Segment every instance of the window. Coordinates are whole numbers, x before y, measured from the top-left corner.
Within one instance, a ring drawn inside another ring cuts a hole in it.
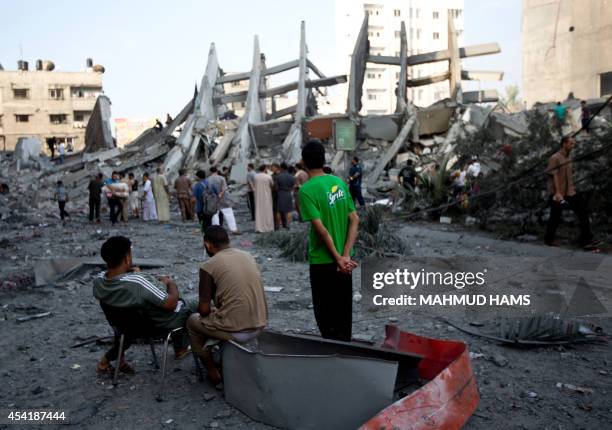
[[[433,39],[435,40],[439,40],[440,36],[438,32],[434,32],[433,35]]]
[[[438,19],[439,17],[439,12],[437,11],[433,11],[433,19]]]
[[[375,100],[377,99],[376,94],[370,94],[372,93],[368,94],[368,100]]]
[[[454,18],[459,18],[462,14],[462,10],[460,9],[449,9],[449,11],[450,15]]]
[[[57,125],[62,124],[66,124],[67,122],[67,115],[65,114],[51,114],[49,115],[50,119],[50,123]]]
[[[409,10],[409,17],[412,18],[413,16],[413,10],[411,7]]]
[[[54,89],[49,89],[49,95],[50,99],[57,100],[62,100],[64,99],[63,90],[64,89],[58,88]]]
[[[29,116],[31,115],[23,114],[16,114],[15,117],[15,121],[18,123],[22,123],[29,122]]]
[[[27,89],[13,89],[13,97],[16,99],[29,99],[29,90]]]
[[[395,75],[396,80],[400,78],[400,72],[396,72]]]
[[[457,37],[461,37],[463,33],[463,30],[456,30],[456,33]]]
[[[610,72],[604,73],[600,75],[600,96],[602,96],[612,94],[612,71]]]
[[[400,17],[401,15],[401,10],[397,9],[394,9],[394,16],[396,17]]]
[[[87,120],[87,118],[91,115],[91,111],[74,111],[73,113],[74,121],[82,122]]]
[[[373,73],[367,73],[367,78],[369,79],[373,79],[377,76]]]
[[[400,57],[400,51],[396,51],[395,53],[395,57]]]
[[[400,38],[401,36],[401,32],[399,31],[395,31],[395,38]]]
[[[411,28],[410,29],[410,39],[412,40],[414,37],[414,32],[413,30],[415,29]]]
[[[420,16],[420,9],[418,8],[416,8],[415,15],[416,18],[418,19]]]

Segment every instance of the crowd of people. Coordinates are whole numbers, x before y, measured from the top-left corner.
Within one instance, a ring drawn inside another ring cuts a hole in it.
[[[174,184],[180,199],[188,200],[188,190],[196,197],[196,214],[202,219],[204,247],[209,258],[199,265],[199,289],[197,302],[181,298],[178,286],[170,277],[143,274],[133,265],[130,239],[122,236],[111,237],[102,245],[101,255],[108,269],[93,280],[93,293],[106,313],[109,308],[121,308],[125,311],[138,312],[150,320],[151,329],[169,331],[179,328],[186,329],[173,333],[175,356],[178,360],[189,353],[189,346],[206,367],[208,379],[215,384],[222,382],[222,375],[212,357],[211,348],[216,342],[229,340],[244,343],[258,336],[267,325],[268,310],[261,274],[253,257],[249,253],[232,247],[228,232],[221,225],[208,225],[216,218],[226,218],[230,231],[234,224],[225,178],[213,167],[208,176],[202,171],[197,172],[197,182],[191,185],[184,171]],[[297,196],[301,219],[310,223],[308,256],[314,315],[323,338],[345,341],[352,340],[352,272],[358,265],[353,259],[353,247],[357,237],[359,220],[349,188],[343,179],[325,172],[325,150],[320,142],[309,142],[302,150],[303,163],[295,170],[284,164],[258,167],[256,174],[254,165],[250,165],[248,179],[251,214],[260,230],[273,230],[275,221],[288,227]],[[112,347],[97,363],[97,371],[103,374],[113,372],[112,362],[116,360],[119,372],[130,373],[135,372],[123,355],[119,357],[120,341],[117,337]],[[123,187],[112,187],[122,181],[118,174],[111,182],[100,187],[113,191],[111,198],[120,202],[124,197]],[[125,339],[123,351],[131,345],[134,339]],[[150,188],[151,180],[144,176],[145,186]],[[103,177],[97,176],[95,184],[103,184]],[[182,213],[186,218],[189,213],[188,206]],[[159,179],[163,190],[166,183]],[[122,209],[115,209],[117,215]]]
[[[103,202],[107,203],[110,222],[114,225],[128,223],[130,219],[141,219],[147,221],[169,222],[171,217],[170,206],[171,198],[175,197],[183,222],[198,221],[203,232],[212,225],[226,225],[229,232],[234,235],[241,235],[234,212],[236,200],[231,194],[228,185],[230,170],[227,166],[220,171],[214,166],[207,171],[198,170],[192,178],[185,169],[181,169],[178,177],[171,188],[161,168],[157,168],[154,174],[144,173],[142,178],[136,178],[134,173],[113,172],[108,179],[101,172],[91,179],[88,186],[89,198],[89,222],[101,223],[101,209]],[[246,203],[257,233],[268,233],[282,228],[289,229],[293,221],[302,221],[299,191],[310,177],[302,163],[291,164],[283,163],[261,164],[257,169],[253,163],[248,164],[246,176]],[[349,196],[362,208],[366,206],[361,190],[362,168],[358,158],[354,156],[347,181],[349,185]],[[60,217],[63,222],[67,216],[66,205],[69,194],[62,183],[58,181],[58,187],[55,194],[60,210]],[[322,172],[329,175],[332,171],[325,165]]]

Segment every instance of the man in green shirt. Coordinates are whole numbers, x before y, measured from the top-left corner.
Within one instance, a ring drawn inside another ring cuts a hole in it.
[[[190,314],[196,311],[196,303],[186,301],[179,297],[178,289],[175,283],[167,276],[156,278],[152,276],[138,273],[140,269],[132,265],[131,242],[128,238],[121,236],[110,237],[101,247],[101,256],[107,265],[107,271],[100,274],[93,280],[93,296],[103,304],[119,308],[140,309],[149,320],[153,328],[168,330],[186,326],[186,321]],[[97,369],[98,373],[106,373],[112,371],[110,361],[117,359],[119,346],[116,338],[114,345],[99,361]],[[182,358],[189,353],[189,341],[187,333],[183,331],[172,338],[177,359]],[[133,373],[133,369],[121,356],[119,369],[125,373]],[[130,346],[132,339],[126,338],[124,342],[124,352]]]
[[[359,220],[349,189],[341,179],[323,172],[325,161],[325,151],[321,142],[311,141],[302,148],[302,162],[309,175],[309,180],[301,186],[299,191],[300,213],[303,220],[311,222],[308,250],[308,256],[310,267],[310,279],[315,317],[322,337],[344,341],[351,341],[352,317],[352,272],[358,265],[352,260],[353,248],[357,235]]]

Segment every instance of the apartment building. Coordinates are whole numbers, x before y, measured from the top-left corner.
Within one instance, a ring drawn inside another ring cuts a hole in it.
[[[94,107],[98,95],[103,93],[102,82],[103,66],[93,66],[93,62],[88,58],[86,70],[81,72],[55,71],[53,62],[37,60],[35,69],[30,70],[27,62],[19,60],[17,70],[3,70],[0,66],[0,150],[13,150],[19,137],[37,137],[43,144],[43,150],[47,150],[45,143],[48,139],[55,138],[58,144],[62,142],[76,151],[84,148],[85,129]]]
[[[453,17],[459,45],[463,45],[464,18],[463,13],[464,0],[335,0],[335,12],[336,42],[339,61],[338,70],[350,71],[350,62],[355,42],[365,14],[369,14],[369,27],[370,55],[399,56],[401,21],[405,22],[407,35],[408,55],[412,55],[446,49],[448,42],[448,14]],[[363,88],[363,103],[362,114],[386,114],[394,111],[396,104],[395,90],[399,77],[399,68],[395,66],[378,65],[369,63],[367,67]],[[417,88],[409,88],[408,97],[418,106],[427,106],[450,95],[448,81]],[[446,62],[409,67],[408,75],[409,79],[439,74],[449,69]]]
[[[523,0],[522,20],[523,68],[523,97],[529,107],[537,102],[552,102],[566,99],[570,91],[576,98],[587,99],[612,95],[612,0]]]

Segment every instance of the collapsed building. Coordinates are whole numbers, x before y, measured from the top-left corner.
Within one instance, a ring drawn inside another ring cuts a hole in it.
[[[405,24],[401,22],[399,55],[395,57],[369,54],[368,15],[366,14],[355,43],[349,75],[327,76],[308,58],[305,22],[301,23],[298,59],[269,67],[259,45],[258,37],[254,36],[251,69],[242,73],[224,74],[213,42],[210,47],[200,87],[167,127],[148,129],[123,149],[117,148],[111,133],[110,118],[110,100],[105,96],[99,96],[87,127],[84,151],[67,158],[65,165],[52,165],[45,156],[36,155],[36,143],[24,142],[14,153],[10,169],[17,168],[22,173],[9,175],[8,160],[3,160],[3,182],[26,198],[2,207],[5,218],[10,211],[26,211],[25,202],[39,209],[50,206],[55,182],[61,179],[74,194],[71,199],[85,203],[87,181],[98,171],[108,177],[112,171],[142,173],[160,165],[171,183],[182,167],[191,170],[213,166],[231,167],[230,180],[237,184],[245,184],[247,162],[299,161],[302,145],[309,139],[319,139],[326,144],[330,167],[340,176],[349,168],[349,154],[356,154],[363,160],[366,189],[371,193],[388,191],[390,180],[397,176],[397,167],[409,159],[415,160],[419,170],[443,160],[450,169],[460,158],[454,154],[456,143],[486,128],[496,141],[524,137],[528,131],[526,112],[510,113],[500,104],[496,90],[462,91],[462,80],[502,80],[503,72],[462,70],[461,59],[498,53],[501,47],[495,43],[459,47],[451,18],[448,22],[448,49],[408,56]],[[362,89],[368,63],[399,66],[395,112],[387,115],[361,115]],[[448,80],[451,97],[424,108],[416,107],[407,96],[407,89]],[[348,82],[346,112],[330,115],[318,115],[316,95],[325,95],[326,88]],[[431,62],[448,62],[448,71],[439,75],[415,78],[410,76],[410,67]],[[275,87],[268,87],[268,76],[297,69],[297,80]],[[276,110],[275,97],[297,90],[297,104]],[[226,94],[224,85],[248,81],[248,90]],[[244,102],[244,114],[239,119],[228,107],[229,103]],[[574,102],[570,116],[579,115],[579,106]],[[546,110],[546,105],[535,108]]]

